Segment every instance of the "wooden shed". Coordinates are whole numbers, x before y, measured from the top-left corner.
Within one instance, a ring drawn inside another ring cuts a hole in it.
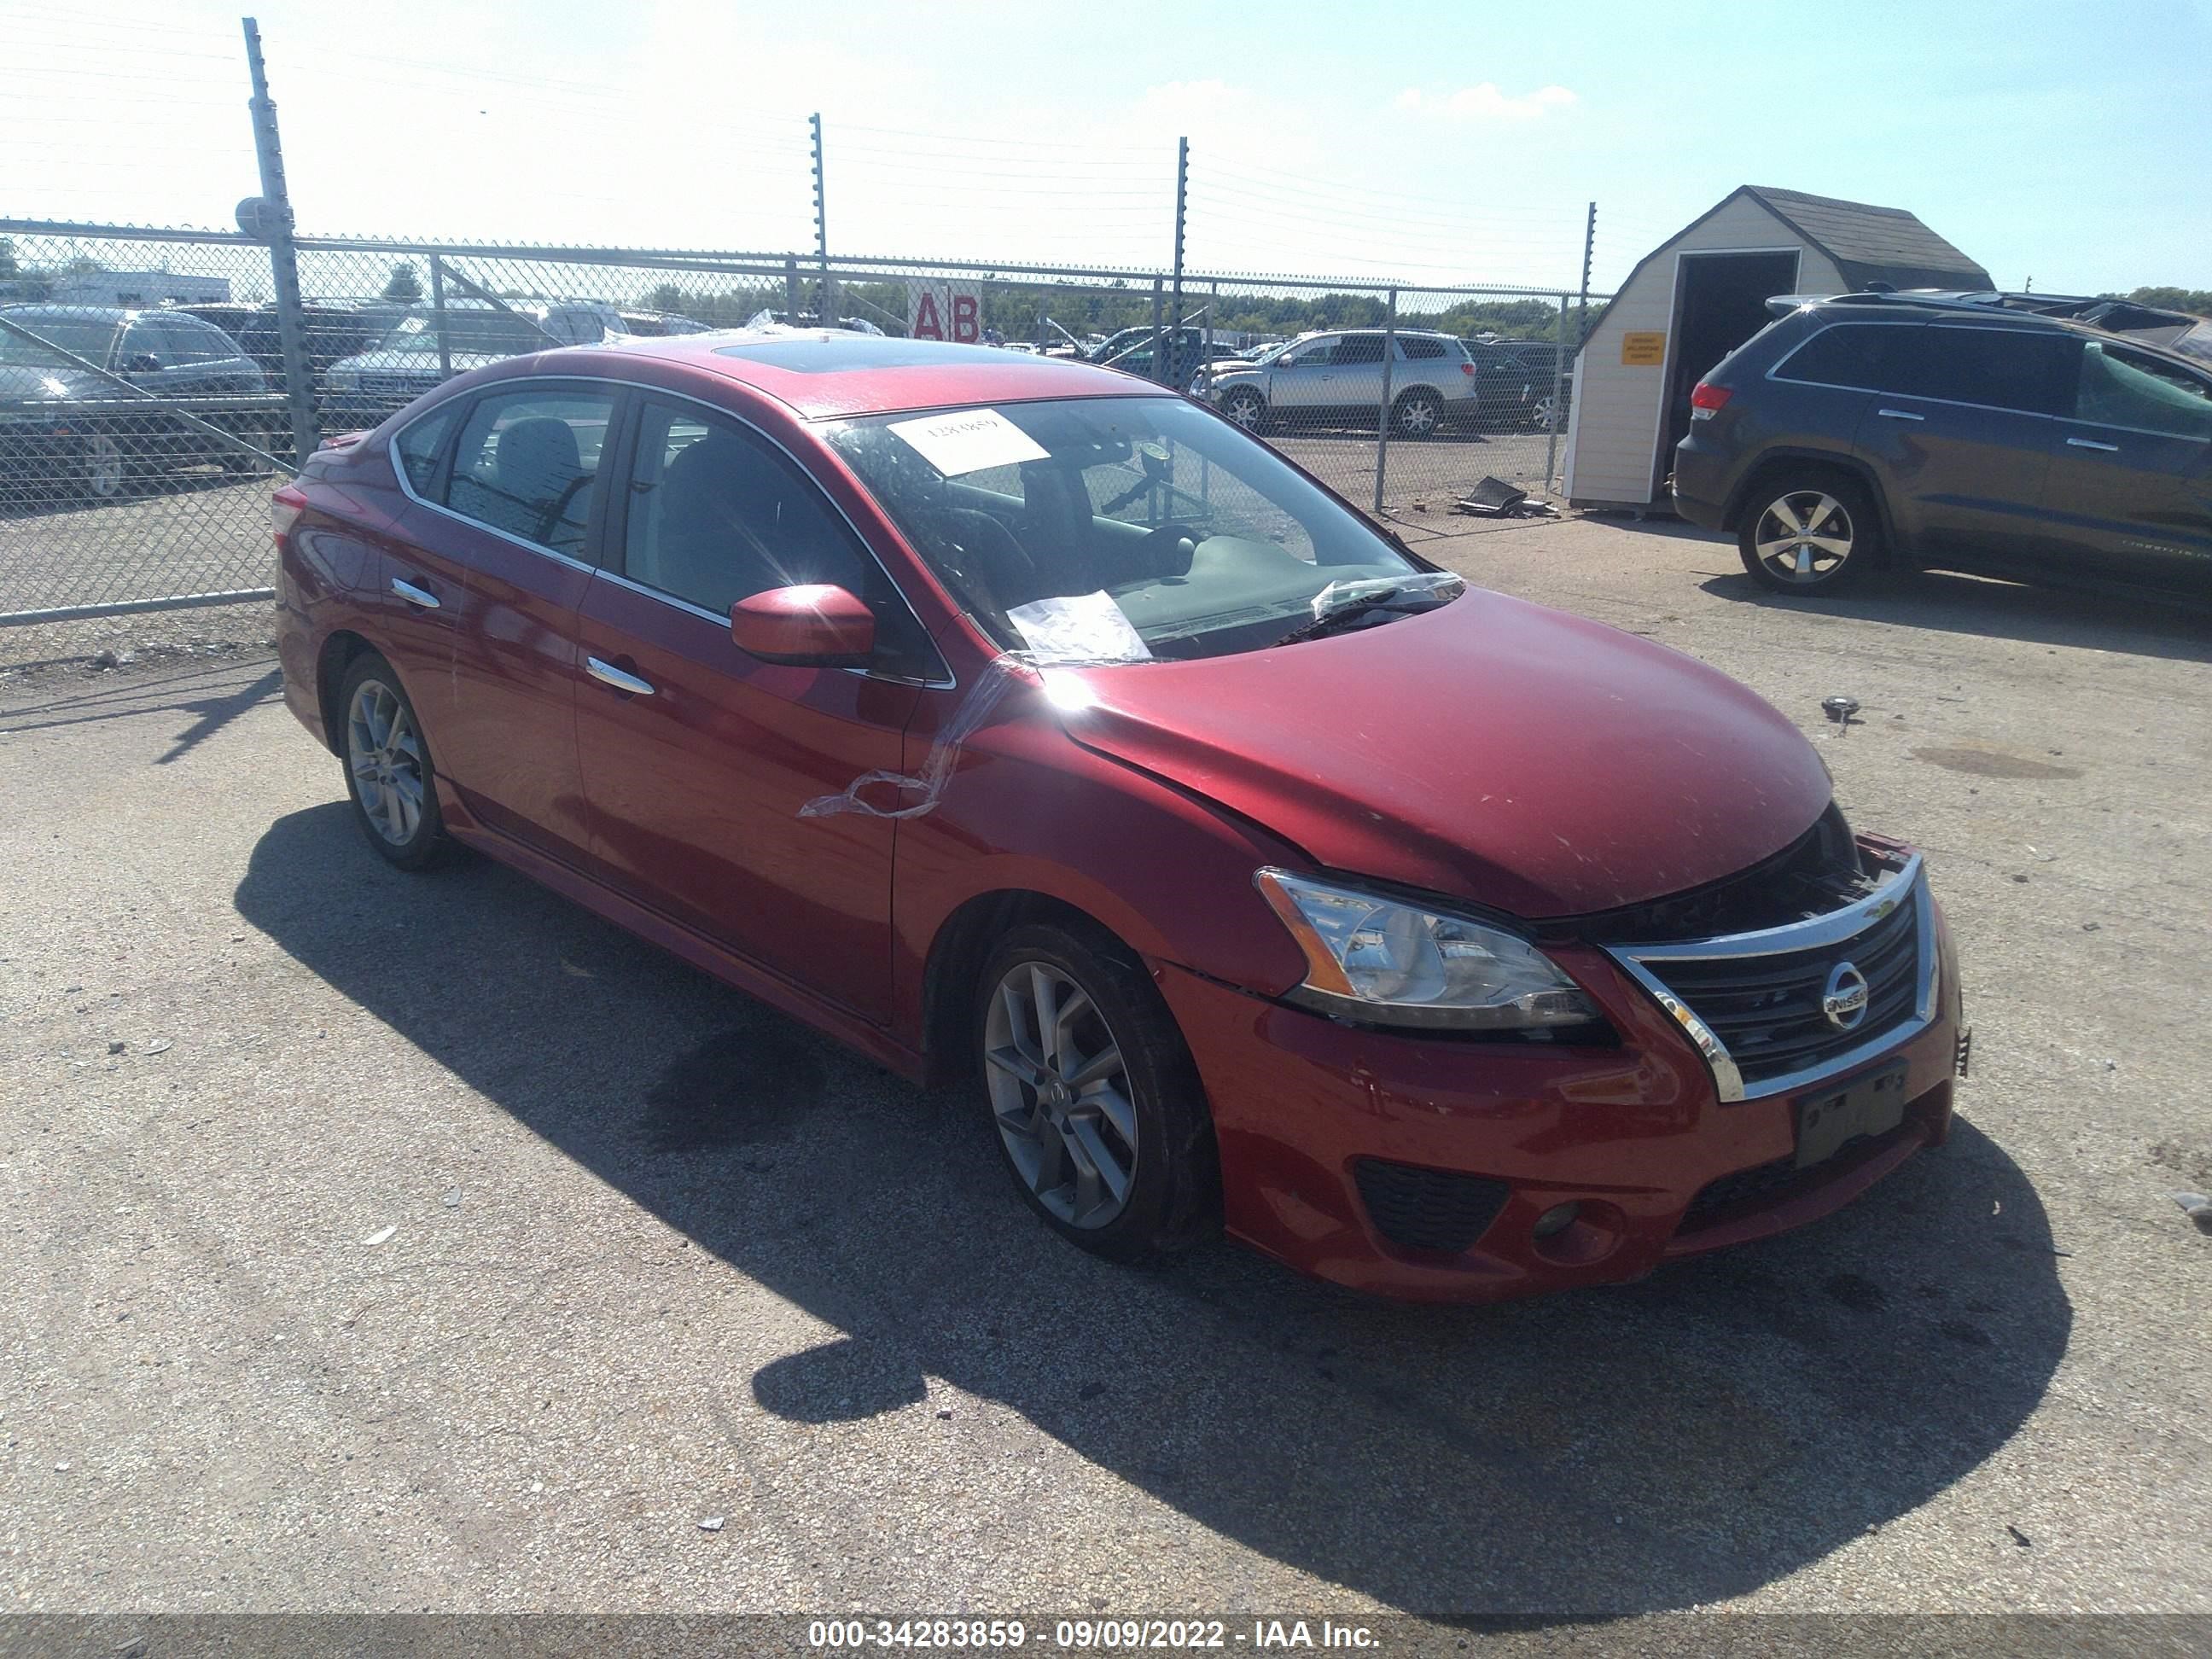
[[[1688,429],[1689,395],[1700,376],[1771,319],[1763,303],[1771,295],[1860,291],[1876,283],[1893,288],[1984,291],[1994,286],[1987,272],[1907,211],[1766,187],[1742,186],[1640,261],[1594,325],[1576,360],[1565,464],[1566,494],[1577,507],[1663,507],[1673,448]]]

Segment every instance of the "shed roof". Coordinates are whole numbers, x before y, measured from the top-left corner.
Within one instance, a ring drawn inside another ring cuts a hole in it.
[[[1774,187],[1746,186],[1740,191],[1759,201],[1835,263],[1851,289],[1863,289],[1869,281],[1884,281],[1897,288],[1949,288],[1984,290],[1994,286],[1987,271],[1905,210],[1850,202]]]

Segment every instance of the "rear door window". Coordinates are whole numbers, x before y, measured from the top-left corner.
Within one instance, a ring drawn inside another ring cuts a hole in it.
[[[1399,342],[1401,356],[1409,360],[1426,360],[1441,359],[1446,356],[1445,342],[1437,338],[1421,336],[1400,337]]]
[[[1335,365],[1379,363],[1383,360],[1384,337],[1379,333],[1346,336],[1339,341],[1333,359]]]
[[[2072,413],[2077,420],[2176,436],[2212,439],[2212,383],[2148,356],[2100,342],[2087,342]]]
[[[417,494],[427,498],[433,495],[440,463],[462,404],[451,402],[406,426],[393,442],[398,465],[409,486]]]
[[[459,435],[446,501],[453,512],[569,557],[581,557],[592,496],[612,410],[614,394],[573,386],[532,386],[488,394],[476,402]]]
[[[1907,395],[2033,414],[2057,415],[2066,412],[2071,373],[2080,346],[2072,337],[2025,330],[1957,326],[1932,324],[1918,331],[1913,350],[1892,368],[1891,382],[1879,388]]]

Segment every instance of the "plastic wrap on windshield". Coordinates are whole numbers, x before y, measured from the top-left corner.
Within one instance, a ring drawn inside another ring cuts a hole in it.
[[[1335,612],[1372,600],[1404,599],[1427,596],[1444,602],[1465,591],[1466,579],[1451,572],[1425,572],[1400,576],[1330,581],[1312,599],[1310,609],[1316,622]]]
[[[920,772],[910,774],[878,769],[863,774],[841,792],[809,799],[798,811],[800,817],[823,817],[848,812],[890,820],[917,818],[936,809],[951,780],[965,745],[988,721],[1008,696],[1021,691],[1038,692],[1057,710],[1072,713],[1090,702],[1089,690],[1065,669],[1109,665],[1139,659],[1136,657],[1100,655],[1049,657],[1037,652],[1004,653],[988,663],[935,738]],[[920,797],[902,806],[879,806],[862,798],[864,791],[877,787]],[[1149,657],[1138,638],[1137,651]]]

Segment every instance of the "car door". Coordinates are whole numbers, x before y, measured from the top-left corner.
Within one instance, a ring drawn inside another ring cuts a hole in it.
[[[1290,348],[1276,359],[1269,371],[1267,393],[1271,409],[1281,414],[1311,418],[1325,411],[1328,406],[1334,356],[1339,343],[1338,337],[1325,336]]]
[[[178,370],[179,392],[195,400],[191,408],[205,419],[259,445],[266,442],[270,422],[258,395],[266,389],[260,372],[226,333],[201,319],[173,313],[158,320]],[[237,453],[206,434],[193,431],[198,448],[210,459],[236,464]]]
[[[888,1018],[894,820],[862,811],[805,814],[809,803],[835,799],[870,773],[896,771],[921,684],[943,672],[905,601],[832,501],[779,445],[747,423],[684,398],[641,392],[630,422],[617,527],[610,524],[606,566],[587,584],[578,625],[583,661],[577,730],[595,854],[608,879],[641,902],[873,1022]],[[878,662],[872,671],[772,665],[738,649],[728,617],[734,601],[767,589],[805,582],[834,582],[866,599],[878,618]]]
[[[1343,418],[1376,419],[1383,392],[1384,335],[1379,331],[1346,334],[1339,339],[1323,380],[1328,410]],[[1403,382],[1404,365],[1399,364],[1395,378]]]
[[[2212,380],[2144,352],[2100,341],[2084,343],[2077,385],[2066,416],[2056,423],[2044,501],[2047,515],[2069,545],[2054,557],[2061,572],[2144,585],[2212,599]]]
[[[471,813],[489,827],[571,863],[587,862],[587,839],[573,723],[580,656],[575,639],[576,611],[592,570],[587,555],[601,501],[597,483],[617,398],[616,389],[586,380],[544,380],[499,382],[467,404],[429,511],[413,519],[416,534],[387,550],[383,605],[410,642],[405,648],[419,665],[445,661],[448,686],[418,703],[437,766]]]
[[[1857,422],[1855,446],[1875,466],[1887,495],[1893,530],[1905,550],[1939,557],[1950,554],[1999,569],[2029,568],[2044,562],[2052,538],[2039,515],[2050,455],[2051,426],[2067,395],[2077,342],[2054,331],[1938,321],[1916,328],[1879,331],[1885,356],[1872,367],[1876,392]]]

